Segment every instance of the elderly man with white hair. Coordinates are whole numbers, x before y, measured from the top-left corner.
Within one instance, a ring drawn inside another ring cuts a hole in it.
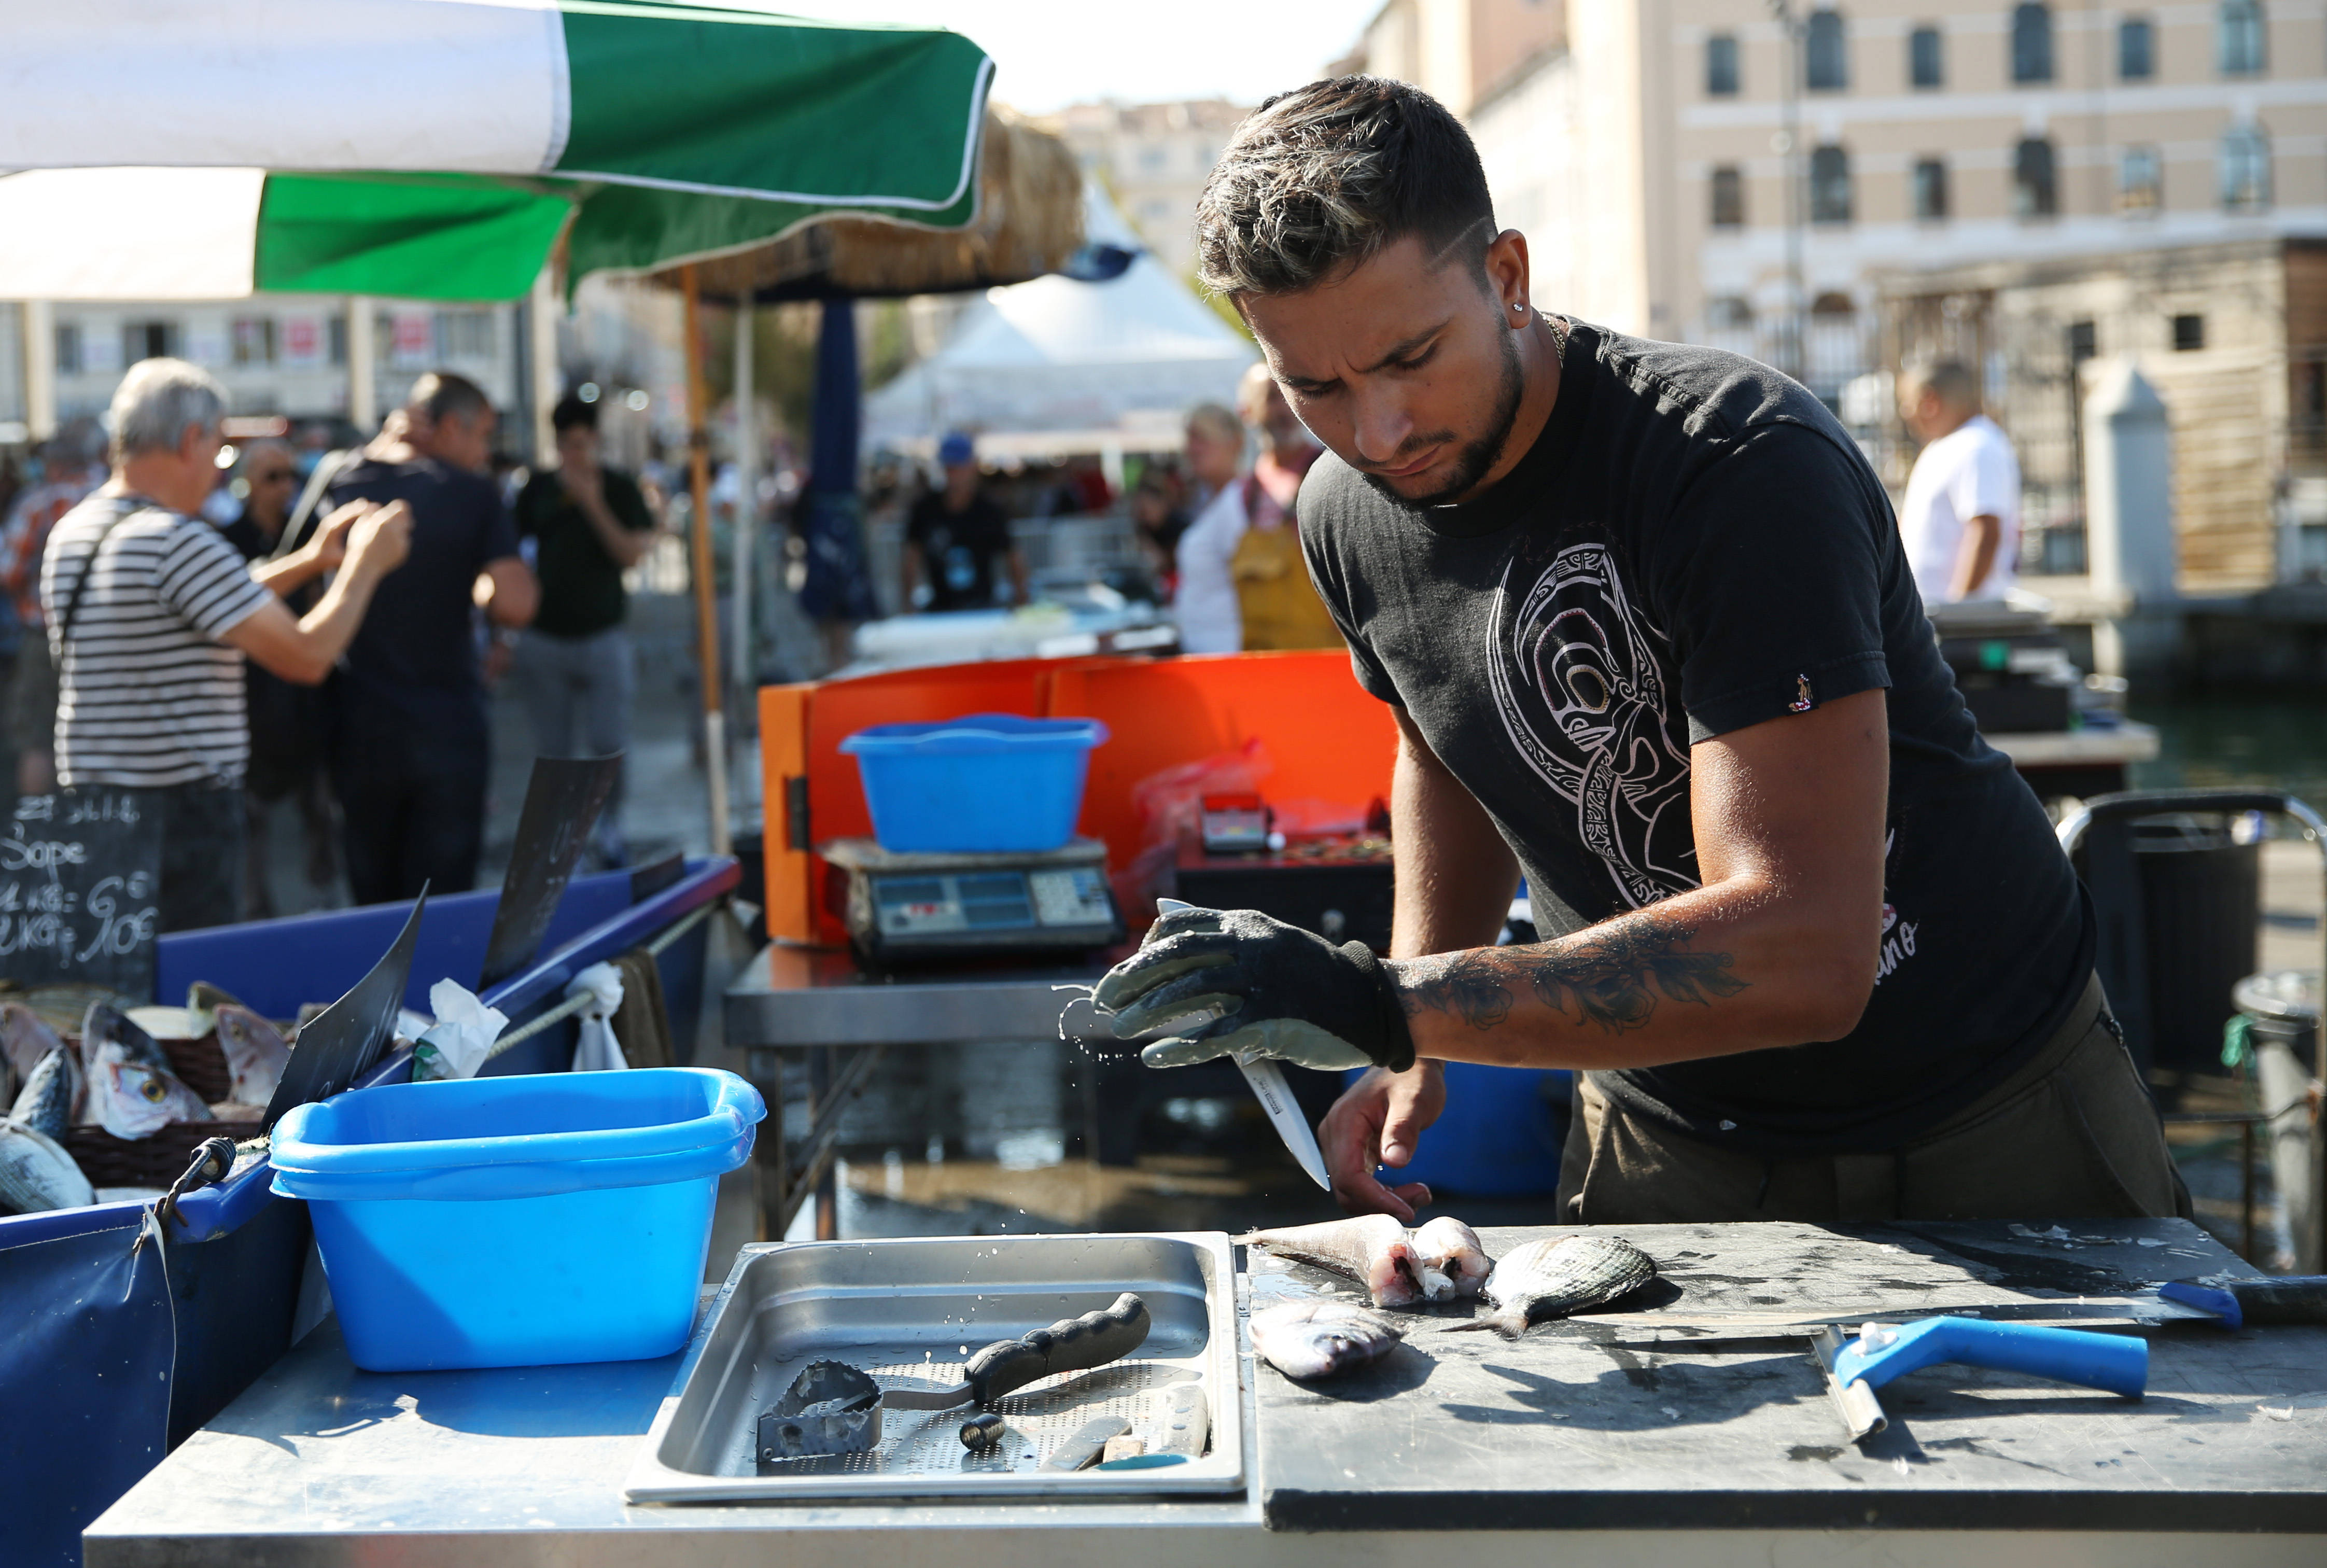
[[[322,681],[353,635],[378,582],[402,561],[409,539],[409,514],[399,506],[351,505],[334,513],[306,547],[255,569],[197,513],[217,480],[226,395],[214,378],[185,361],[155,358],[133,366],[111,401],[113,471],[107,482],[55,526],[43,561],[40,591],[61,689],[55,732],[57,774],[62,786],[133,789],[162,828],[157,928],[164,931],[239,919],[246,828],[242,792],[249,750],[243,675],[245,656],[283,678],[310,685]],[[277,596],[332,571],[336,574],[315,608],[295,619]]]

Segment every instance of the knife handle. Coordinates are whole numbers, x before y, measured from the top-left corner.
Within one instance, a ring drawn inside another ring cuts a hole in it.
[[[965,1366],[965,1377],[974,1402],[983,1405],[1051,1374],[1099,1367],[1131,1353],[1145,1341],[1153,1321],[1140,1296],[1126,1292],[1110,1307],[1059,1322],[1014,1340],[997,1341],[978,1350]]]
[[[2157,1287],[2161,1297],[2217,1313],[2223,1328],[2234,1330],[2249,1325],[2327,1324],[2327,1276],[2276,1276],[2223,1281],[2190,1280],[2169,1282]]]

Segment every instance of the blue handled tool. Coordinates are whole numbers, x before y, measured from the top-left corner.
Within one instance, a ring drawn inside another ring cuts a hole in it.
[[[1873,1391],[1903,1375],[1946,1362],[2022,1373],[2137,1398],[2145,1392],[2148,1361],[2148,1343],[2140,1338],[2014,1322],[1942,1316],[1905,1324],[1867,1323],[1855,1339],[1846,1339],[1834,1324],[1823,1325],[1813,1338],[1813,1356],[1827,1379],[1828,1389],[1853,1442],[1883,1431],[1888,1420]]]

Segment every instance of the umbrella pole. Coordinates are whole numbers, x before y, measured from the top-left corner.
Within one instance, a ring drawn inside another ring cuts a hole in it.
[[[758,544],[757,481],[758,434],[755,425],[753,302],[746,293],[737,298],[734,376],[737,426],[736,471],[738,481],[738,512],[733,544],[732,628],[732,668],[739,704],[750,703],[756,673],[752,631],[752,599]]]
[[[728,808],[725,733],[715,603],[708,462],[707,400],[700,327],[699,290],[696,266],[682,267],[685,351],[689,406],[689,468],[695,521],[691,554],[691,574],[698,629],[698,649],[703,701],[712,854],[724,856],[733,851]]]

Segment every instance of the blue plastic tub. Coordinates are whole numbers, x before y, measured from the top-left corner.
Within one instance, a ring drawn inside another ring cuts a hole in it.
[[[1105,724],[1090,719],[1038,720],[986,713],[939,723],[896,723],[873,726],[846,737],[839,749],[855,756],[876,838],[884,849],[897,853],[1045,852],[1061,847],[1072,837],[1083,797],[1089,751],[1108,738]]]
[[[1384,1171],[1381,1178],[1391,1186],[1420,1181],[1438,1193],[1478,1197],[1514,1197],[1552,1194],[1558,1187],[1562,1154],[1558,1121],[1545,1093],[1547,1087],[1559,1091],[1563,1100],[1572,1075],[1564,1069],[1528,1069],[1449,1061],[1443,1067],[1446,1102],[1439,1120],[1420,1135],[1414,1156],[1405,1168]],[[1360,1073],[1345,1074],[1345,1083],[1354,1082]]]
[[[661,1069],[608,1073],[557,1073],[359,1088],[292,1111],[276,1126],[271,1153],[276,1193],[305,1199],[350,1359],[370,1372],[644,1359],[677,1351],[689,1334],[706,1255],[719,1176],[748,1160],[764,1104],[741,1077],[710,1069]]]

